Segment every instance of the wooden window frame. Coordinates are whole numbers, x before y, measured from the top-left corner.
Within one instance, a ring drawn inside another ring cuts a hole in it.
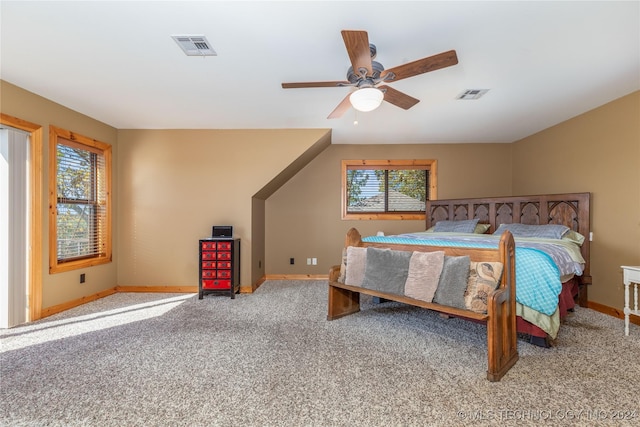
[[[56,273],[94,266],[112,262],[112,199],[111,195],[112,181],[112,145],[50,125],[49,138],[49,273]],[[104,202],[105,206],[104,237],[103,249],[97,254],[77,259],[62,261],[58,259],[57,230],[58,203],[57,184],[57,147],[59,143],[97,153],[104,157],[105,177],[105,197]]]
[[[347,171],[350,169],[424,169],[429,170],[429,198],[433,200],[437,199],[437,161],[433,159],[417,159],[412,160],[342,160],[341,171],[341,192],[342,220],[426,220],[426,213],[394,213],[390,212],[370,213],[347,213]]]

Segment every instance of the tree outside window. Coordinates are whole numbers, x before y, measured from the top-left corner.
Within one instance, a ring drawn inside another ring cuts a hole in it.
[[[344,160],[342,163],[343,189],[343,219],[424,219],[426,200],[435,197],[436,185],[436,160]]]

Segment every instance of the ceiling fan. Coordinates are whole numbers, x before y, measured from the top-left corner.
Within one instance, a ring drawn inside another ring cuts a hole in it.
[[[454,65],[458,63],[456,52],[452,50],[387,69],[374,60],[377,52],[375,45],[369,43],[367,31],[342,30],[341,32],[352,66],[348,69],[346,81],[307,82],[293,83],[282,83],[282,87],[286,89],[293,88],[334,87],[352,86],[356,89],[346,96],[331,113],[328,117],[329,119],[341,117],[351,106],[361,111],[371,111],[378,107],[383,100],[406,110],[417,104],[419,100],[392,88],[386,84],[403,79]]]

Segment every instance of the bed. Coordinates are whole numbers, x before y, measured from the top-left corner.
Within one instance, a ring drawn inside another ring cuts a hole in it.
[[[590,222],[590,192],[545,195],[439,200],[426,201],[426,230],[394,236],[369,236],[362,239],[363,244],[383,248],[396,249],[414,246],[443,246],[477,248],[495,247],[502,231],[507,228],[514,233],[516,250],[516,318],[517,332],[534,345],[549,347],[557,337],[562,319],[578,304],[586,307],[588,287],[591,283],[589,250]],[[464,232],[454,231],[462,225],[466,227]],[[541,238],[537,237],[538,230],[544,230]],[[469,232],[469,223],[476,225]]]

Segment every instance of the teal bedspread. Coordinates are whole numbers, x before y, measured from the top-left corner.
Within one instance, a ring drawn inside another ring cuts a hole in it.
[[[543,246],[533,247],[522,247],[522,243],[516,242],[516,301],[523,305],[550,316],[556,311],[558,304],[558,298],[562,288],[561,279],[561,271],[550,254],[545,251]],[[499,236],[478,235],[470,237],[438,236],[427,233],[413,233],[404,235],[390,236],[372,236],[363,238],[363,242],[408,244],[454,247],[483,248],[498,248]]]

